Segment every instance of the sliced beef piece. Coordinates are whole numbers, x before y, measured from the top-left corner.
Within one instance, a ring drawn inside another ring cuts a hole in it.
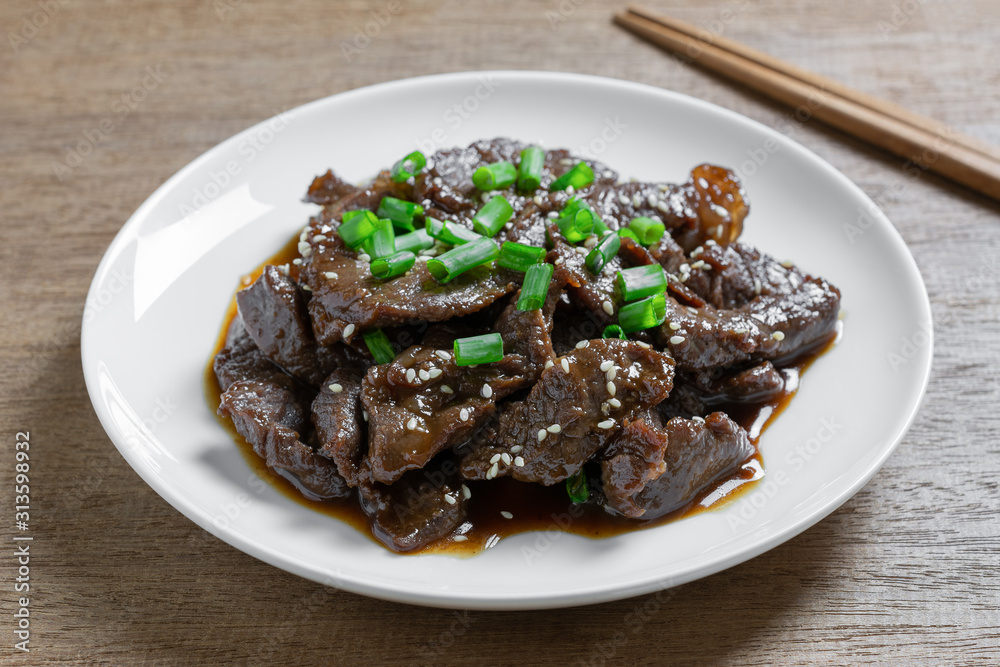
[[[250,287],[239,292],[236,297],[240,315],[250,336],[264,355],[291,375],[313,386],[317,386],[331,369],[343,361],[338,350],[322,348],[317,345],[309,319],[305,298],[297,284],[273,265],[267,265],[260,276]]]
[[[267,379],[284,375],[278,367],[270,361],[258,348],[247,332],[239,315],[232,322],[228,331],[225,345],[216,356],[213,362],[213,370],[223,392],[236,382],[255,379]]]
[[[489,265],[479,266],[464,273],[446,284],[439,283],[430,275],[425,262],[419,261],[408,273],[385,282],[371,276],[368,262],[361,259],[335,235],[317,241],[315,235],[310,242],[314,251],[308,252],[303,277],[313,293],[308,306],[317,339],[324,345],[331,345],[343,339],[344,329],[353,324],[351,339],[369,328],[393,326],[418,322],[437,322],[477,312],[516,289],[519,278],[512,272]]]
[[[765,362],[715,378],[703,385],[700,381],[698,386],[704,386],[703,390],[710,402],[732,402],[755,403],[769,401],[783,392],[785,384],[784,376],[769,360]]]
[[[531,383],[535,382],[540,375],[546,362],[554,361],[556,356],[552,343],[553,318],[564,288],[570,277],[569,273],[560,267],[553,272],[545,302],[541,309],[526,311],[517,310],[516,305],[520,296],[520,290],[515,294],[507,306],[496,320],[495,331],[501,334],[504,344],[505,355],[513,355],[523,358],[526,364],[525,374]]]
[[[390,486],[374,482],[364,482],[359,488],[361,506],[370,519],[374,536],[392,550],[402,552],[418,549],[455,531],[465,521],[467,501],[460,481],[455,474],[455,465],[446,458],[442,464],[435,464],[424,470],[412,471]]]
[[[350,489],[338,472],[334,462],[319,455],[301,441],[309,426],[307,414],[290,378],[268,380],[250,380],[237,382],[224,391],[218,413],[231,419],[236,429],[252,446],[257,454],[265,459],[267,465],[289,480],[307,497],[313,499],[341,498],[349,495]]]
[[[362,377],[348,370],[336,370],[323,380],[322,386],[311,407],[311,418],[319,442],[318,453],[334,461],[340,474],[350,487],[358,486],[362,477],[361,464],[365,451],[365,433],[360,398]]]
[[[671,390],[673,375],[673,363],[669,356],[638,342],[615,339],[589,341],[586,347],[575,349],[545,371],[526,399],[506,405],[491,434],[477,439],[477,444],[465,454],[461,464],[461,474],[468,479],[487,479],[508,474],[518,480],[550,485],[563,480],[575,473],[618,432],[623,422],[661,402]],[[540,432],[546,433],[539,441]]]
[[[314,222],[320,225],[331,225],[346,212],[352,210],[369,209],[375,212],[384,196],[410,200],[413,195],[413,186],[408,183],[394,183],[388,171],[382,171],[372,181],[361,187],[355,187],[353,191],[340,179],[335,176],[336,183],[322,176],[315,180],[306,195],[307,201],[313,201],[314,187],[316,199],[325,200],[314,202],[323,204],[323,210]],[[325,179],[318,184],[319,179]],[[323,191],[328,186],[329,190]]]
[[[678,509],[693,501],[702,490],[721,479],[734,473],[755,451],[743,429],[722,412],[714,412],[703,420],[671,419],[662,430],[644,419],[628,423],[608,449],[601,464],[604,495],[609,509],[630,518],[653,519]]]
[[[725,245],[736,241],[742,232],[743,222],[749,213],[749,201],[741,182],[734,172],[726,168],[703,164],[693,169],[688,183],[694,188],[696,194],[694,207],[697,213],[698,223],[693,226],[685,226],[672,233],[679,245],[688,252],[710,240]]]
[[[627,183],[608,183],[596,186],[584,196],[608,227],[614,230],[627,226],[632,219],[642,216],[661,219],[669,230],[677,230],[697,226],[697,192],[690,182],[680,185],[660,183],[625,182]]]
[[[309,202],[324,205],[333,204],[342,199],[358,194],[362,189],[342,179],[333,173],[330,169],[325,174],[316,177],[311,184],[304,199]]]
[[[391,485],[408,470],[423,467],[439,452],[466,439],[493,415],[497,401],[532,382],[531,367],[525,358],[509,353],[501,362],[463,367],[456,366],[449,351],[414,346],[403,352],[391,363],[371,367],[362,382],[361,401],[368,414],[368,448],[367,461],[375,480]]]

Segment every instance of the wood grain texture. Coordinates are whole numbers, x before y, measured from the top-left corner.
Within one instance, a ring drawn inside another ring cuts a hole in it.
[[[610,664],[995,664],[1000,658],[1000,491],[1000,391],[996,379],[1000,345],[1000,206],[929,174],[915,180],[901,170],[901,161],[819,125],[789,123],[787,110],[692,67],[683,66],[609,22],[623,4],[592,0],[480,2],[402,0],[402,12],[349,63],[340,48],[383,2],[324,2],[320,0],[42,1],[11,0],[0,4],[0,122],[0,402],[1,540],[10,543],[14,433],[31,429],[34,542],[32,653],[12,652],[12,548],[0,549],[0,662],[7,664]],[[791,541],[741,566],[661,594],[577,609],[524,613],[469,613],[413,608],[328,589],[272,568],[209,536],[161,500],[125,463],[102,430],[87,399],[79,359],[79,326],[88,284],[105,249],[130,213],[170,175],[216,143],[282,109],[351,88],[415,75],[486,68],[545,69],[606,75],[657,85],[714,102],[782,130],[836,166],[877,201],[902,233],[925,276],[937,322],[934,376],[923,409],[901,447],[871,483],[830,517]],[[1000,143],[1000,84],[995,0],[866,1],[737,0],[718,3],[675,0],[659,9],[935,118],[985,140]],[[51,167],[82,141],[93,143],[90,153],[60,181]],[[125,116],[120,99],[142,85],[149,66],[161,78]]]

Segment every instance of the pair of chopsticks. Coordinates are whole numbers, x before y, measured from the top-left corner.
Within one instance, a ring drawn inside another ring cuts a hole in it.
[[[626,11],[614,16],[617,24],[654,43],[721,75],[753,89],[777,101],[806,111],[801,116],[814,118],[912,162],[918,170],[929,170],[1000,201],[1000,151],[952,129],[942,123],[909,111],[897,105],[852,89],[828,78],[805,70],[721,36],[639,6],[629,5]]]

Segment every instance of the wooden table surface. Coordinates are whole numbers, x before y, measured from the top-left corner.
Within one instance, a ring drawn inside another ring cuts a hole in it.
[[[1000,342],[1000,205],[930,175],[912,179],[899,160],[816,124],[787,124],[787,110],[697,69],[679,65],[609,22],[616,4],[590,0],[479,2],[452,0],[401,0],[390,24],[348,60],[343,48],[387,2],[224,0],[148,1],[6,0],[0,8],[5,43],[0,48],[0,217],[0,468],[2,475],[0,659],[4,664],[500,664],[734,664],[801,663],[983,664],[1000,660],[1000,519],[1000,392],[996,381]],[[523,613],[458,612],[410,607],[336,591],[277,570],[204,533],[147,487],[123,460],[99,424],[86,394],[79,356],[79,326],[88,284],[110,240],[137,206],[171,174],[220,141],[280,110],[356,87],[422,74],[475,69],[545,69],[604,75],[657,85],[710,101],[781,129],[843,171],[880,205],[904,237],[922,270],[935,311],[937,343],[933,378],[920,416],[896,453],[872,481],[833,515],[791,541],[749,562],[675,590],[670,594],[566,610]],[[996,0],[738,0],[717,3],[675,0],[663,10],[1000,144],[1000,33]],[[31,430],[33,525],[30,654],[14,651],[13,469],[15,433]]]

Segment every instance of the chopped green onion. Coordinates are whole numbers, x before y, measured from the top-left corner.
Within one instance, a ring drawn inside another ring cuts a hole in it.
[[[516,308],[520,311],[527,311],[540,309],[544,305],[548,291],[549,286],[555,267],[547,262],[533,265],[527,269]]]
[[[473,218],[473,224],[474,230],[483,236],[490,237],[494,236],[512,216],[513,210],[511,206],[503,196],[493,196],[477,213]]]
[[[580,162],[571,169],[555,180],[550,186],[551,191],[567,190],[568,186],[578,190],[591,184],[594,180],[594,174],[591,168],[584,162]]]
[[[370,353],[371,353],[377,364],[384,364],[393,361],[396,355],[395,351],[387,336],[382,330],[377,328],[363,332],[363,338]]]
[[[573,243],[578,243],[586,239],[590,234],[593,229],[593,214],[589,211],[585,209],[579,209],[572,213],[564,215],[556,220],[557,225],[561,232],[568,242]]]
[[[454,248],[434,258],[428,259],[427,265],[430,272],[439,282],[446,283],[462,273],[477,266],[490,262],[498,258],[500,251],[495,242],[487,238],[481,237],[477,240],[469,242]]]
[[[450,223],[437,220],[433,218],[426,218],[426,230],[429,235],[438,240],[449,245],[458,246],[484,237],[458,223]]]
[[[627,340],[627,336],[621,326],[617,325],[608,325],[605,329],[601,337],[605,339],[612,338],[618,338],[623,340]]]
[[[648,296],[665,292],[667,288],[667,280],[665,271],[658,263],[649,265],[640,266],[618,271],[616,281],[616,287],[625,302],[634,301]]]
[[[497,362],[503,359],[503,342],[500,333],[492,333],[483,335],[456,339],[453,346],[455,362],[457,366],[466,366]]]
[[[589,252],[586,258],[585,264],[588,270],[595,275],[600,274],[604,267],[618,252],[621,244],[620,239],[617,235],[612,234],[608,234]]]
[[[527,271],[530,267],[543,261],[546,253],[544,248],[508,241],[506,241],[501,245],[498,263],[501,267],[518,271],[523,272]]]
[[[507,188],[514,183],[517,178],[517,169],[509,162],[499,162],[480,167],[474,172],[472,179],[476,188],[483,191],[497,190]]]
[[[383,218],[376,223],[376,230],[374,234],[364,241],[363,246],[366,253],[373,259],[385,257],[395,253],[395,237],[392,221]]]
[[[418,229],[412,232],[395,237],[395,245],[397,252],[402,251],[410,251],[416,253],[422,250],[429,249],[434,246],[435,240],[428,233],[426,229]]]
[[[619,324],[624,332],[629,333],[642,330],[661,325],[666,318],[665,294],[660,293],[623,306],[619,312]]]
[[[423,207],[415,203],[387,196],[382,198],[377,211],[377,217],[391,220],[395,226],[407,231],[414,231],[414,226],[413,222],[416,215],[423,215],[424,211]]]
[[[603,237],[606,233],[610,232],[610,230],[589,203],[576,196],[572,196],[567,202],[562,211],[562,215],[566,215],[570,213],[574,213],[579,210],[585,210],[590,212],[593,217],[593,230],[599,237]]]
[[[401,183],[418,174],[426,165],[426,160],[423,154],[419,151],[414,151],[403,158],[392,166],[391,173],[391,177],[394,182]]]
[[[632,240],[636,243],[639,244],[639,239],[633,231],[627,228],[620,228],[617,232],[618,236],[623,239],[628,238]]]
[[[637,217],[630,222],[628,227],[636,236],[642,245],[647,246],[659,241],[665,232],[665,228],[664,224],[647,217]]]
[[[370,263],[370,271],[373,276],[382,279],[393,277],[400,275],[412,268],[416,260],[416,256],[412,251],[404,250],[393,254],[387,257],[375,259]]]
[[[342,222],[338,228],[338,233],[346,245],[353,249],[361,245],[364,241],[372,236],[376,231],[379,220],[375,214],[367,210],[354,210],[343,213]]]
[[[534,191],[539,187],[545,159],[545,151],[541,148],[537,146],[531,146],[521,151],[520,162],[518,169],[518,189],[522,191]]]
[[[585,502],[589,499],[589,490],[586,477],[583,469],[566,479],[566,491],[572,503],[577,504]]]

